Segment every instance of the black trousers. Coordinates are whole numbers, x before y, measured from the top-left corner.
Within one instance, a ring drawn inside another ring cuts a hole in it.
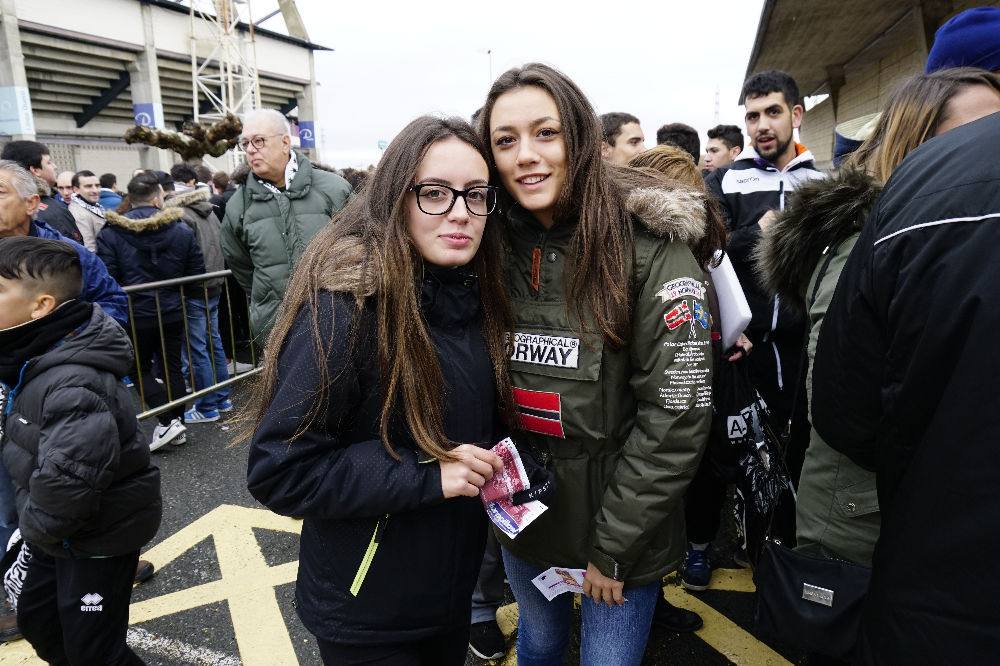
[[[142,383],[142,389],[146,403],[151,408],[155,408],[186,395],[181,362],[181,358],[184,341],[184,328],[182,322],[164,323],[162,342],[159,330],[155,325],[150,326],[150,322],[136,322],[136,364]],[[183,420],[184,406],[181,405],[157,417],[160,424],[165,425],[175,418]],[[155,357],[163,384],[158,383],[152,370],[152,362]]]
[[[129,605],[139,553],[105,558],[70,559],[54,558],[32,547],[31,558],[17,606],[18,628],[40,658],[53,665],[141,665],[145,663],[126,645]]]
[[[356,665],[375,666],[462,666],[466,660],[469,637],[469,626],[450,633],[436,636],[409,643],[370,645],[348,645],[318,640],[321,656],[326,666]]]
[[[707,451],[685,495],[685,512],[687,540],[693,544],[710,543],[714,541],[721,525],[721,514],[726,498],[727,482],[712,463]]]

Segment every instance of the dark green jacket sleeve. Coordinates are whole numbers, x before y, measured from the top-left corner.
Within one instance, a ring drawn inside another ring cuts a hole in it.
[[[244,212],[242,197],[245,193],[238,191],[229,201],[220,231],[220,239],[223,252],[227,265],[242,288],[249,296],[252,291],[253,267],[251,259],[243,237],[242,219]]]
[[[621,452],[615,472],[604,493],[595,523],[589,560],[605,575],[624,581],[632,565],[642,556],[652,535],[672,512],[680,510],[685,491],[698,465],[710,429],[712,354],[704,275],[689,249],[682,244],[660,241],[651,254],[647,269],[638,265],[643,260],[637,247],[637,297],[634,310],[631,346],[632,375],[630,385],[638,405],[635,424]]]

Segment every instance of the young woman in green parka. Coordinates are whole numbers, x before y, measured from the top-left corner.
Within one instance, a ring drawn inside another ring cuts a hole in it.
[[[477,128],[491,149],[491,178],[506,196],[508,283],[515,319],[510,365],[521,432],[515,437],[521,451],[538,457],[556,476],[556,489],[548,510],[513,541],[499,535],[508,579],[519,605],[518,664],[561,664],[569,638],[571,594],[547,602],[530,580],[551,566],[585,569],[581,654],[582,664],[638,664],[641,660],[663,575],[675,569],[684,551],[683,495],[703,452],[710,426],[712,353],[704,267],[722,244],[722,227],[707,225],[705,197],[688,189],[671,187],[651,175],[610,166],[600,159],[601,130],[594,110],[579,88],[562,73],[537,63],[502,74],[490,89]]]

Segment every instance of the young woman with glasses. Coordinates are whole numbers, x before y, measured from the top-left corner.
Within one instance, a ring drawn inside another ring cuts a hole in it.
[[[530,580],[551,566],[585,569],[580,658],[582,664],[640,664],[663,576],[675,569],[685,550],[683,494],[697,467],[710,428],[712,355],[704,268],[721,244],[721,228],[707,224],[704,194],[671,188],[652,174],[610,166],[601,159],[601,127],[591,105],[571,79],[547,66],[531,64],[503,73],[490,89],[477,128],[490,147],[490,163],[507,212],[508,284],[515,320],[511,366],[515,405],[522,432],[515,437],[520,449],[534,451],[557,478],[549,509],[513,541],[499,533],[508,580],[519,605],[517,652],[519,665],[562,664],[570,633],[572,594],[547,601]]]
[[[251,439],[247,485],[254,496],[276,513],[304,518],[296,595],[298,614],[316,638],[325,664],[370,663],[456,665],[465,663],[472,595],[486,538],[486,517],[477,494],[502,463],[489,449],[498,439],[513,411],[505,340],[512,323],[501,275],[501,230],[487,219],[496,207],[496,190],[490,186],[483,142],[464,120],[423,117],[411,122],[389,146],[368,184],[310,245],[295,271],[268,342],[262,378],[253,393],[244,439]]]

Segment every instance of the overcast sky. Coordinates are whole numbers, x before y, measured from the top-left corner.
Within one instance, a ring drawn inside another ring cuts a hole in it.
[[[578,83],[599,113],[624,110],[639,117],[649,146],[655,145],[655,129],[667,122],[684,122],[700,130],[704,150],[705,131],[719,122],[742,125],[742,112],[736,103],[756,31],[763,0],[670,0],[593,4],[558,0],[450,1],[418,2],[297,0],[311,40],[335,51],[316,53],[316,77],[320,85],[317,122],[322,160],[337,167],[366,166],[379,160],[378,140],[389,140],[414,117],[426,113],[468,116],[481,105],[493,79],[508,68],[537,60],[559,68]],[[259,18],[277,3],[254,0],[254,12]],[[262,27],[285,31],[280,15],[263,23]],[[719,90],[719,114],[716,120],[715,99]]]

